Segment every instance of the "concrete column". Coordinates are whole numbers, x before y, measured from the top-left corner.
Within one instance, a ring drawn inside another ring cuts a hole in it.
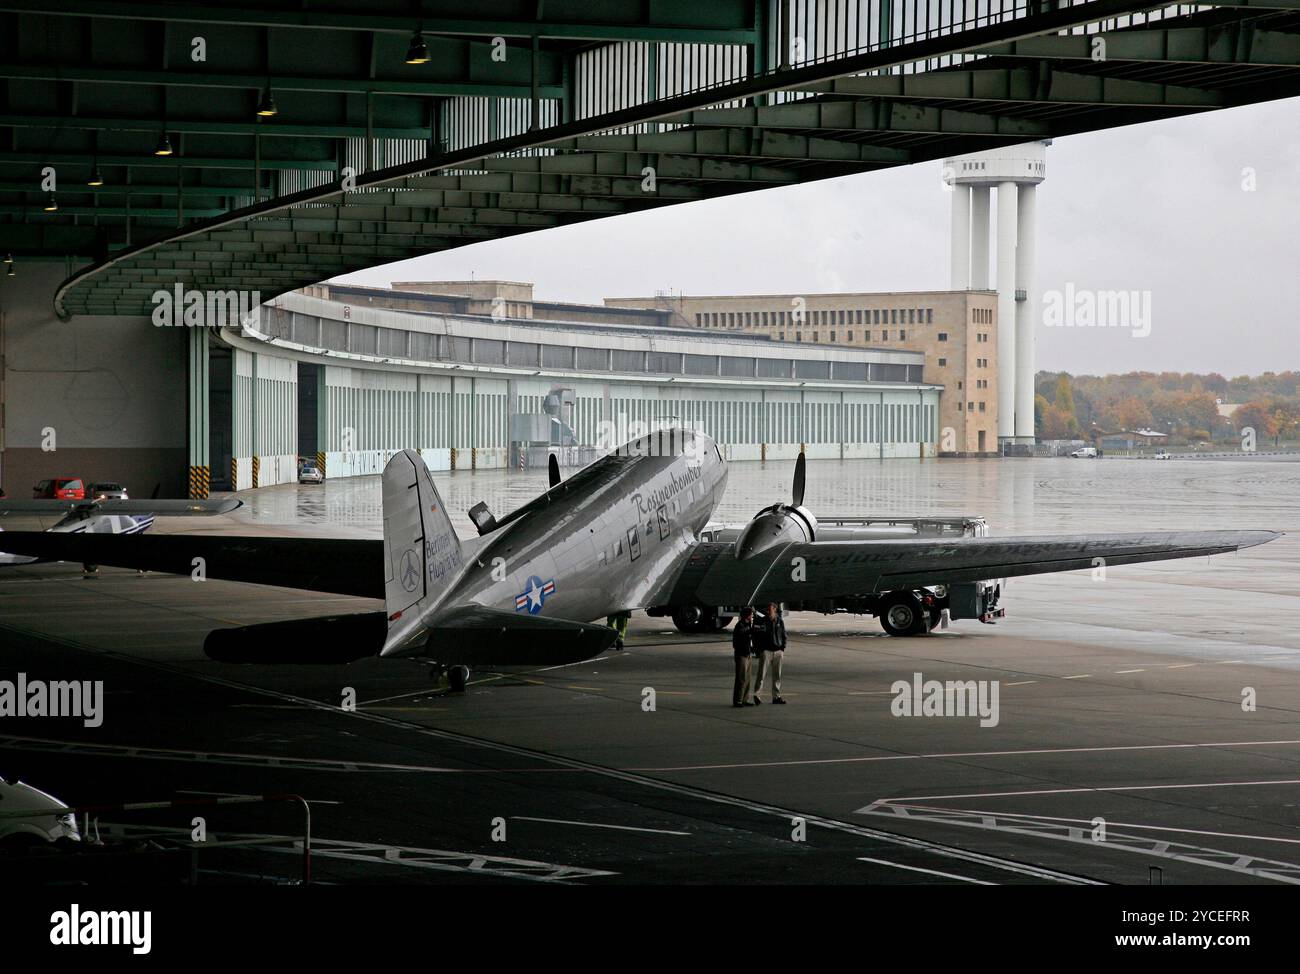
[[[188,498],[204,499],[209,496],[211,478],[209,464],[209,356],[207,330],[201,327],[187,328],[188,359]]]
[[[965,290],[969,287],[970,277],[971,231],[971,191],[969,185],[953,185],[952,190],[952,206],[950,252],[950,289],[955,290]]]
[[[329,429],[328,423],[329,419],[328,409],[330,404],[328,398],[329,393],[326,381],[327,366],[321,364],[316,371],[317,388],[316,393],[316,440],[317,448],[316,457],[317,465],[323,477],[328,477],[326,457],[330,443],[328,435]]]
[[[252,487],[258,487],[260,476],[260,451],[262,447],[262,439],[259,428],[259,394],[257,369],[258,357],[256,353],[250,353],[249,407],[250,453],[252,468]]]
[[[970,288],[976,290],[989,290],[989,262],[990,200],[991,186],[971,186],[971,236],[970,253],[971,257]]]
[[[1011,440],[1015,436],[1016,371],[1015,312],[1017,208],[1017,187],[1014,182],[1007,181],[998,184],[997,261],[998,320],[997,328],[998,380],[998,435],[1000,441]],[[968,393],[967,400],[973,399],[973,394]]]
[[[1017,302],[1015,318],[1016,376],[1015,409],[1015,435],[1018,442],[1030,444],[1034,443],[1034,403],[1036,302],[1034,281],[1035,259],[1036,184],[1021,184],[1018,191],[1017,242],[1016,250],[1015,287],[1025,295],[1024,300]]]

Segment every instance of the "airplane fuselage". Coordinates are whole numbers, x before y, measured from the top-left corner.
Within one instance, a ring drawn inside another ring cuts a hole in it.
[[[726,465],[711,438],[686,432],[687,442],[655,434],[632,443],[595,463],[575,479],[572,491],[562,483],[532,505],[526,515],[487,534],[468,554],[468,568],[440,604],[446,606],[473,603],[501,610],[578,621],[602,620],[611,614],[653,604],[665,596],[721,498],[727,479]]]

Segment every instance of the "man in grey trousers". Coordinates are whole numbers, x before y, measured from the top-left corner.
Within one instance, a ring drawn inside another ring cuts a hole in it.
[[[775,603],[768,603],[765,617],[755,625],[754,643],[756,647],[761,647],[761,655],[757,661],[758,665],[754,691],[754,703],[761,703],[759,696],[765,674],[770,671],[772,675],[772,703],[785,705],[786,701],[781,694],[782,669],[784,652],[787,642],[787,636],[784,622]]]
[[[752,660],[754,652],[753,636],[754,632],[752,607],[746,607],[741,610],[740,616],[733,630],[732,639],[735,670],[735,678],[733,686],[733,707],[752,706],[750,682]]]

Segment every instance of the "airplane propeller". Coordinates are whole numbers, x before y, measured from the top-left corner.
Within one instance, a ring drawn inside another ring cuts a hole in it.
[[[800,453],[797,458],[793,480],[792,501],[794,507],[802,507],[804,498],[806,475],[806,462],[805,454]]]
[[[561,476],[558,463],[557,455],[553,453],[549,455],[548,469],[549,487],[553,488],[561,483]]]

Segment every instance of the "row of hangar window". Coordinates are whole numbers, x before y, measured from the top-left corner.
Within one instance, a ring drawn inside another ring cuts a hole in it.
[[[933,403],[847,402],[810,402],[679,400],[648,401],[614,396],[610,401],[616,424],[677,422],[701,430],[724,444],[797,443],[909,443],[934,440],[937,409]]]
[[[797,312],[793,310],[787,311],[702,312],[695,315],[696,326],[714,328],[787,327],[799,325],[886,325],[933,324],[933,308],[892,308],[888,309],[834,309]]]
[[[922,383],[922,367],[918,364],[811,361],[731,355],[713,355],[632,349],[610,349],[416,332],[281,311],[268,316],[262,327],[266,335],[310,348],[320,348],[365,356],[425,362],[442,362],[596,372],[754,378],[780,378]]]
[[[803,343],[805,332],[797,330],[792,333],[792,340],[797,343]],[[887,343],[890,339],[890,329],[881,329],[879,341]],[[906,341],[907,337],[906,329],[899,328],[896,333],[898,341]],[[812,329],[811,338],[812,343],[819,343],[822,332]],[[865,329],[862,333],[862,340],[868,343],[872,341],[872,332]],[[830,329],[828,343],[835,343],[837,339],[837,333],[836,329]],[[854,329],[846,329],[846,341],[850,343],[854,342]],[[778,341],[785,341],[787,336],[786,331],[780,331],[778,335]],[[947,333],[939,333],[938,341],[947,341]]]
[[[702,430],[725,444],[779,443],[903,443],[935,440],[936,405],[931,402],[790,402],[739,400],[655,400],[616,396],[609,399],[610,420],[629,435],[634,425],[681,425]],[[520,396],[513,410],[506,394],[423,392],[329,386],[324,399],[325,439],[330,448],[348,450],[393,449],[418,443],[420,447],[472,446],[501,447],[508,442],[507,421],[512,411],[538,411],[542,397]],[[581,442],[595,445],[603,410],[600,398],[579,397],[569,418]],[[261,452],[271,452],[265,439],[258,444]],[[291,442],[278,452],[293,452]]]

